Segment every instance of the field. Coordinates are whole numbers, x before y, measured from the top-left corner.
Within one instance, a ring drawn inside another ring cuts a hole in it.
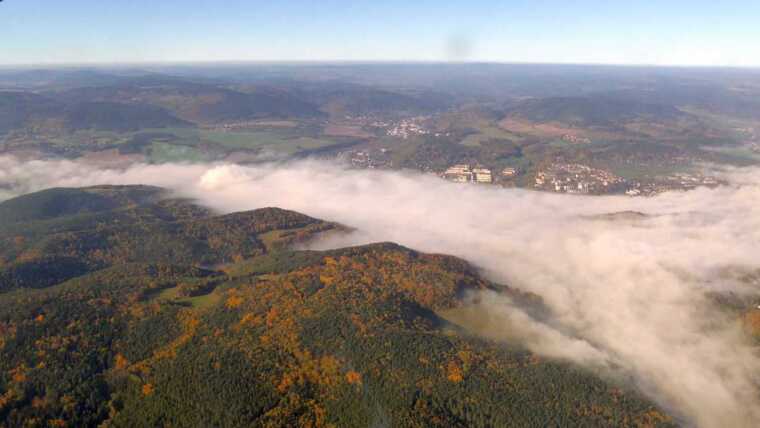
[[[303,151],[323,148],[344,142],[339,139],[317,137],[310,135],[308,131],[296,128],[275,128],[263,130],[247,131],[226,131],[205,129],[183,128],[170,128],[168,129],[147,130],[143,133],[155,132],[172,134],[179,139],[173,144],[169,144],[175,146],[179,143],[190,146],[203,147],[204,151],[216,152],[245,151],[261,151],[272,152],[285,155],[290,155]],[[186,153],[192,158],[186,160],[194,160],[191,152]],[[177,152],[181,156],[181,151]]]
[[[473,147],[479,147],[484,141],[493,140],[507,140],[515,142],[518,142],[523,138],[507,130],[492,125],[490,122],[480,121],[476,124],[475,128],[478,132],[466,136],[461,142],[462,145]]]
[[[721,146],[719,147],[703,147],[703,150],[719,155],[721,161],[738,166],[753,165],[760,161],[760,153],[756,152],[745,146]]]
[[[212,156],[194,147],[160,142],[154,142],[150,147],[150,153],[149,160],[154,163],[179,162],[200,162],[213,160]]]
[[[548,122],[544,123],[532,122],[527,120],[514,118],[507,118],[500,121],[499,126],[504,130],[513,133],[532,136],[538,138],[559,138],[565,135],[570,135],[593,139],[615,140],[625,138],[621,134],[608,131],[588,128],[580,128],[567,125],[557,122]]]
[[[190,306],[196,309],[203,309],[212,307],[219,302],[222,297],[217,290],[215,290],[207,294],[193,297],[183,297],[179,295],[179,287],[171,287],[163,290],[151,298],[157,302],[169,302],[177,304]]]
[[[155,163],[185,161],[196,162],[211,161],[221,159],[235,152],[264,153],[286,156],[346,143],[355,137],[325,136],[320,128],[283,121],[245,130],[232,130],[189,128],[151,128],[128,132],[119,132],[88,130],[72,132],[57,132],[46,135],[33,135],[25,133],[18,133],[7,136],[1,140],[3,149],[11,151],[30,150],[52,151],[65,156],[76,157],[103,151],[118,149],[122,155],[144,155],[151,162]]]

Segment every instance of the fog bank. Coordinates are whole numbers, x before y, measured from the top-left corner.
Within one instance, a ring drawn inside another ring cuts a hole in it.
[[[726,268],[743,271],[760,270],[760,169],[744,169],[723,172],[730,185],[717,188],[668,193],[650,198],[567,196],[512,189],[449,183],[432,176],[413,173],[347,170],[336,164],[312,161],[254,166],[220,165],[137,165],[125,170],[102,169],[71,161],[21,161],[0,156],[0,199],[49,187],[106,184],[152,184],[169,188],[225,213],[274,205],[358,228],[356,233],[318,244],[324,247],[350,245],[378,241],[392,241],[423,251],[458,255],[482,267],[491,279],[540,294],[552,311],[552,318],[542,323],[531,318],[506,298],[491,294],[482,296],[476,309],[485,319],[484,335],[521,341],[537,353],[590,366],[617,370],[633,377],[644,392],[697,426],[756,426],[760,418],[760,361],[736,322],[722,314],[705,295],[706,291],[758,292],[726,273]],[[628,211],[642,214],[603,216]]]

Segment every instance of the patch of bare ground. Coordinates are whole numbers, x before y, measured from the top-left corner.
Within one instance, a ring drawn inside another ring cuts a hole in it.
[[[369,138],[373,136],[358,126],[331,123],[326,125],[323,131],[324,135],[331,136],[356,137],[354,138]]]
[[[132,164],[146,161],[146,157],[142,154],[121,154],[118,149],[109,149],[100,151],[88,152],[82,155],[79,159],[86,162],[87,164],[109,168],[117,168],[126,167]]]

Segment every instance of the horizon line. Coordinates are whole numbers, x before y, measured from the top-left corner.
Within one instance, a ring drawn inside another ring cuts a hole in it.
[[[280,65],[287,66],[310,65],[499,65],[554,66],[609,67],[652,68],[672,68],[725,69],[760,70],[760,65],[741,65],[725,64],[721,65],[709,64],[670,64],[634,63],[578,62],[507,61],[473,60],[458,61],[454,60],[353,60],[337,59],[315,60],[298,59],[288,60],[245,60],[231,59],[229,60],[181,60],[151,61],[123,61],[119,62],[99,61],[73,62],[6,63],[0,63],[0,69],[68,68],[97,68],[143,66],[164,66],[241,65]]]

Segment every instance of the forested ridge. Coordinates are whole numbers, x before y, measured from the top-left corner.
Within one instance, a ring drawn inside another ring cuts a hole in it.
[[[46,287],[77,276],[121,263],[167,263],[193,265],[214,265],[254,257],[265,253],[268,245],[277,245],[304,239],[318,232],[337,228],[334,224],[319,221],[295,212],[274,208],[217,216],[187,200],[167,198],[162,189],[143,186],[100,186],[83,189],[54,189],[20,197],[0,204],[0,290]]]
[[[439,427],[492,426],[671,426],[675,421],[635,392],[567,363],[543,359],[516,344],[498,344],[471,336],[439,317],[436,312],[458,306],[466,294],[482,290],[504,293],[525,304],[541,305],[539,297],[484,280],[470,264],[451,256],[424,254],[390,243],[325,251],[294,251],[290,245],[326,231],[341,231],[345,227],[275,208],[218,216],[185,200],[169,198],[161,189],[128,186],[53,190],[0,204],[0,216],[5,219],[0,235],[0,426],[113,426],[117,427],[194,426],[322,426],[351,427],[380,426]],[[80,198],[76,206],[38,211],[60,196],[57,191]],[[37,215],[25,216],[13,213],[24,209]]]

